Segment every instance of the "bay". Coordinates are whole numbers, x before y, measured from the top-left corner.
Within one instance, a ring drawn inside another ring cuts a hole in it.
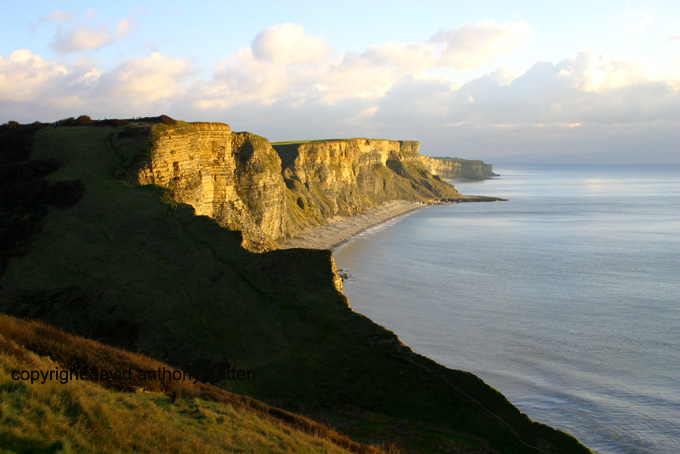
[[[450,368],[470,371],[501,392],[531,418],[572,434],[597,453],[677,453],[680,434],[680,167],[652,165],[630,166],[522,166],[496,166],[500,179],[455,183],[461,193],[508,198],[508,202],[455,204],[424,208],[366,231],[333,253],[339,269],[350,274],[343,287],[353,309],[391,330],[416,351]]]

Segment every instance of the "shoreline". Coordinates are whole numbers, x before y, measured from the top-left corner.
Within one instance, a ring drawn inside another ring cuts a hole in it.
[[[325,225],[309,228],[298,235],[279,244],[279,249],[303,248],[308,249],[326,249],[333,250],[349,241],[352,237],[370,228],[386,222],[394,218],[424,207],[441,204],[472,202],[485,202],[504,201],[505,199],[492,197],[468,195],[462,195],[457,199],[436,199],[423,202],[414,202],[403,200],[388,201],[381,205],[367,209],[362,213],[351,216],[336,216]]]
[[[328,224],[308,229],[279,245],[279,249],[303,248],[308,249],[327,249],[332,250],[347,242],[354,236],[370,228],[428,205],[423,203],[399,200],[387,202],[379,206],[370,208],[363,213],[352,216],[338,216],[332,219]]]

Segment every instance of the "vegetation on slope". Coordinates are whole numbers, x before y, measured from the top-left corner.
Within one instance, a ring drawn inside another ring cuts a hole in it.
[[[154,360],[64,333],[41,323],[24,321],[0,314],[0,453],[78,453],[143,452],[230,453],[238,452],[315,453],[381,453],[378,449],[357,444],[327,428],[302,417],[281,411],[245,397],[231,394],[213,386],[195,382],[190,378],[174,380],[157,376],[152,378],[150,373],[163,369],[178,375],[181,371]],[[70,372],[90,373],[90,377],[84,380]],[[106,370],[111,373],[104,379]]]
[[[194,216],[191,207],[175,203],[164,190],[154,187],[133,187],[116,177],[127,150],[120,150],[116,136],[128,127],[80,127],[39,129],[32,138],[31,155],[19,164],[30,166],[56,159],[61,165],[37,175],[14,171],[11,186],[17,199],[24,184],[37,188],[31,199],[42,212],[30,237],[20,239],[21,249],[1,250],[6,267],[0,282],[0,311],[44,320],[73,332],[145,353],[234,391],[303,413],[333,425],[357,440],[379,443],[393,442],[412,452],[432,452],[585,453],[590,452],[570,436],[529,420],[494,390],[469,373],[450,370],[410,351],[395,335],[353,311],[335,285],[330,251],[288,250],[254,254],[240,248],[240,234],[226,231],[206,217]],[[80,180],[79,191],[66,206],[53,205],[45,195],[54,185]],[[242,380],[225,378],[225,370],[253,371],[254,379]],[[10,220],[16,220],[24,208],[4,205]],[[134,147],[134,141],[126,141],[127,147]]]

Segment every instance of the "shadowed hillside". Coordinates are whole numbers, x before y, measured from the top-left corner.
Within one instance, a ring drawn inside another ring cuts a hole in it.
[[[0,442],[4,452],[81,452],[85,453],[122,451],[149,452],[233,453],[238,452],[381,453],[378,449],[358,444],[311,420],[273,408],[243,396],[234,395],[211,385],[196,382],[181,371],[144,356],[123,351],[65,333],[38,322],[28,322],[0,314]]]
[[[137,158],[149,152],[145,125],[59,127],[2,132],[3,169],[7,169],[2,198],[3,240],[8,247],[2,250],[3,275],[0,280],[0,309],[5,313],[44,320],[68,331],[137,351],[184,369],[227,390],[246,395],[313,417],[361,442],[393,443],[410,452],[588,453],[573,437],[529,420],[498,393],[472,374],[451,370],[412,352],[391,332],[352,311],[341,290],[330,252],[294,249],[256,254],[241,248],[242,234],[228,231],[206,216],[195,216],[193,207],[175,202],[170,189],[131,185],[127,177]],[[21,234],[11,229],[24,220],[30,228]]]

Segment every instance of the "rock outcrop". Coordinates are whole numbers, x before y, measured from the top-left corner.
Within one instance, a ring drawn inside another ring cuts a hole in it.
[[[386,201],[395,199],[421,201],[439,198],[455,199],[461,197],[455,188],[430,172],[418,150],[419,142],[370,139],[352,139],[271,144],[265,138],[246,132],[232,132],[227,124],[179,122],[173,125],[159,124],[151,128],[148,155],[141,159],[130,169],[136,184],[152,184],[169,189],[174,200],[193,206],[197,214],[212,217],[225,228],[242,231],[243,246],[252,251],[275,250],[277,242],[293,236],[308,227],[324,224],[325,220],[340,215],[354,215]]]
[[[243,243],[248,249],[260,251],[277,248],[273,239],[283,234],[281,218],[285,205],[285,187],[280,171],[280,159],[264,138],[248,133],[233,133],[228,125],[216,123],[180,123],[176,125],[158,125],[152,128],[149,155],[133,169],[138,184],[153,184],[169,189],[175,201],[192,205],[198,215],[204,215],[215,219],[221,225],[231,230],[240,230],[243,235]]]
[[[491,164],[487,164],[480,160],[469,160],[456,158],[440,157],[432,157],[422,156],[423,162],[426,168],[432,173],[446,179],[465,179],[480,180],[490,178],[498,175],[494,173]]]

